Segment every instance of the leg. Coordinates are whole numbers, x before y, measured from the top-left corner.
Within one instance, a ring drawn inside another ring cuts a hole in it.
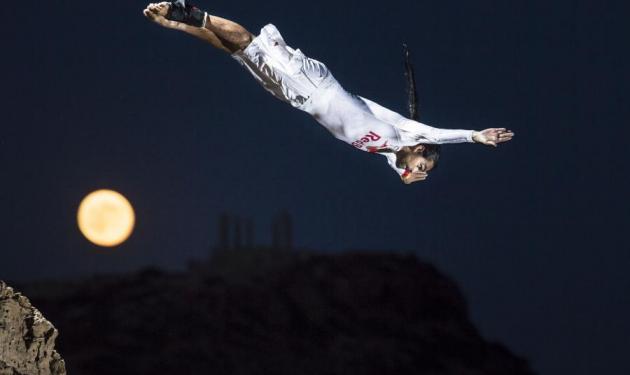
[[[145,16],[154,22],[164,27],[183,31],[199,38],[226,52],[231,53],[241,50],[247,47],[253,38],[253,35],[244,28],[236,23],[229,20],[207,14],[205,14],[205,27],[200,27],[189,25],[184,23],[166,19],[169,9],[173,4],[169,2],[162,2],[157,4],[151,3],[143,12]]]
[[[222,43],[235,52],[246,48],[253,39],[255,37],[242,26],[232,21],[220,17],[207,14],[206,23],[205,28],[213,32],[222,42]]]

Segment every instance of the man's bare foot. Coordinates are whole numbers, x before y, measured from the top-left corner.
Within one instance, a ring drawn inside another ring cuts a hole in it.
[[[171,5],[170,2],[162,2],[158,3],[152,3],[148,5],[146,9],[152,12],[157,15],[162,16],[166,16]]]
[[[167,20],[165,17],[168,13],[171,3],[167,2],[162,2],[158,3],[150,3],[143,11],[144,16],[150,20],[164,27],[169,28],[175,29],[178,27],[179,23],[175,21]]]

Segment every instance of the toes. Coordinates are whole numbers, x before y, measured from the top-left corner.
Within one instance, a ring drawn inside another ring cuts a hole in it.
[[[148,19],[153,20],[155,19],[155,15],[151,10],[145,9],[143,12],[143,13]]]
[[[166,16],[165,15],[167,14],[169,7],[170,9],[170,4],[168,3],[162,3],[158,4],[158,9],[157,7],[159,14]]]

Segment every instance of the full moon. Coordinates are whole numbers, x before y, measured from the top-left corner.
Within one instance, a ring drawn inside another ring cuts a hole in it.
[[[77,217],[78,225],[81,232],[89,241],[99,246],[108,247],[114,247],[126,241],[131,234],[135,224],[135,216],[133,208],[127,199],[119,193],[111,190],[99,190],[91,193],[84,198],[79,207]]]

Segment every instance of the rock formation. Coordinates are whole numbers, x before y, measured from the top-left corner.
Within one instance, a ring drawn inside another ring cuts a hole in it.
[[[54,326],[42,316],[38,310],[34,308],[26,297],[14,291],[0,280],[0,375],[66,375],[64,362],[55,350],[55,343],[58,333]]]
[[[102,277],[57,289],[66,291],[51,298],[40,292],[36,298],[29,290],[29,295],[63,332],[63,341],[59,343],[73,375],[226,374],[331,374],[532,375],[527,362],[509,352],[504,346],[484,340],[469,319],[466,301],[455,284],[432,266],[411,256],[388,253],[350,253],[336,256],[258,251],[227,252],[205,272],[173,274],[150,270],[135,275]]]

